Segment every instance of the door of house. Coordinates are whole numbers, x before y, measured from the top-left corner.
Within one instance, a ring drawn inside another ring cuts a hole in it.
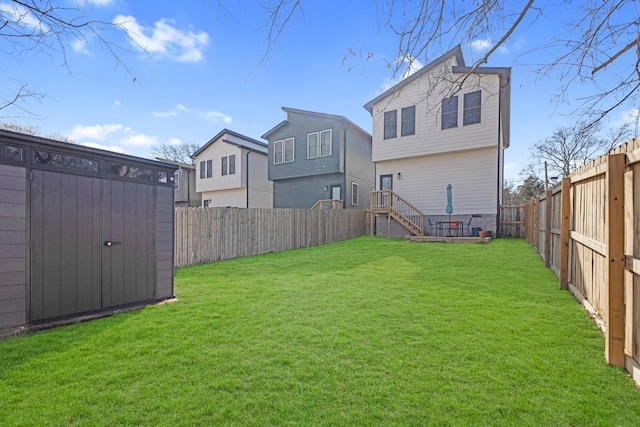
[[[342,200],[341,195],[341,186],[339,185],[332,185],[331,188],[331,198],[334,200]]]
[[[386,175],[380,175],[380,190],[393,190],[393,174],[388,174]],[[383,193],[380,200],[381,206],[387,206],[390,201],[389,195],[387,193]]]
[[[34,321],[89,311],[153,298],[155,277],[153,242],[155,218],[153,186],[136,183],[33,169],[31,173],[31,199],[30,238],[31,256],[30,320]]]

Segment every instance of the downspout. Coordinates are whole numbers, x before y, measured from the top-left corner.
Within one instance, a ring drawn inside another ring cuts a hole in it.
[[[346,160],[347,154],[347,130],[351,127],[351,123],[349,122],[343,132],[344,136],[343,151],[344,152],[343,159],[343,171],[344,193],[343,208],[347,209],[347,158]]]
[[[191,207],[190,188],[190,169],[185,169],[187,172],[187,206],[190,207]]]
[[[249,155],[251,152],[249,149],[246,154],[246,208],[249,208]]]

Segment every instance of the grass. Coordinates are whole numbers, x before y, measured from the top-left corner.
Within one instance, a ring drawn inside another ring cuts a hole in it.
[[[413,243],[402,240],[365,237],[329,245],[179,269],[176,278],[178,302],[0,342],[0,425],[99,425],[202,426],[215,425],[377,426],[381,425],[640,426],[640,391],[622,370],[604,364],[604,337],[568,292],[558,290],[557,280],[523,240],[496,240],[487,245]]]

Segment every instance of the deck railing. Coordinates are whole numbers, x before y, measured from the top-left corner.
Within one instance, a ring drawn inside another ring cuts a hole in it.
[[[338,199],[322,199],[324,200],[319,200],[313,205],[311,209],[343,209],[343,201]]]
[[[421,211],[399,196],[391,190],[381,190],[370,192],[370,210],[372,214],[383,213],[390,215],[404,226],[415,234],[423,235],[424,231],[424,216]]]

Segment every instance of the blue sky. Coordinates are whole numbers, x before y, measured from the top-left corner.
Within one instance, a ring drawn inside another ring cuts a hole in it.
[[[85,43],[75,43],[66,52],[66,67],[62,55],[30,51],[11,57],[4,54],[0,74],[11,89],[15,79],[28,83],[31,89],[48,95],[40,101],[33,99],[23,106],[38,117],[32,117],[12,107],[0,111],[0,120],[38,127],[43,133],[64,135],[79,143],[149,158],[151,148],[160,144],[205,143],[222,129],[227,128],[256,139],[286,118],[282,106],[343,115],[371,133],[371,117],[362,105],[382,92],[393,76],[387,65],[397,54],[397,40],[385,25],[379,25],[379,15],[369,0],[345,1],[302,1],[302,13],[296,13],[265,60],[267,14],[258,1],[222,1],[223,10],[217,1],[201,0],[166,2],[139,0],[88,0],[87,15],[103,21],[124,23],[147,50],[143,52],[116,31],[104,33],[103,37],[123,47],[119,55],[131,74],[102,46],[90,36]],[[522,54],[539,45],[542,34],[556,30],[563,12],[556,11],[524,21],[504,46],[492,56],[488,65],[512,67],[511,147],[506,150],[506,178],[515,181],[520,171],[529,161],[529,146],[549,136],[557,126],[572,124],[576,120],[566,115],[575,108],[575,100],[584,94],[579,87],[569,94],[568,102],[558,105],[551,99],[558,82],[553,75],[542,79],[534,73],[534,64],[545,61],[543,53]],[[489,38],[480,38],[462,46],[468,64],[493,43]],[[611,123],[620,122],[632,112],[630,107],[611,115]],[[0,50],[7,52],[6,40],[0,40]],[[9,3],[0,0],[0,9]],[[442,53],[452,46],[443,46]]]

